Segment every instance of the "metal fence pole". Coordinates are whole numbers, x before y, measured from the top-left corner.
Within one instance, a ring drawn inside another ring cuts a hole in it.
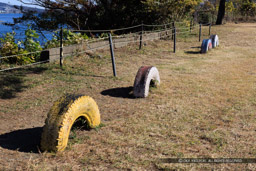
[[[109,39],[110,49],[112,62],[113,74],[116,78],[116,71],[115,60],[113,46],[112,38],[111,33],[107,34],[109,35]]]
[[[174,36],[173,34],[174,38],[174,45],[173,50],[175,54],[176,52],[176,28],[174,26]]]
[[[168,35],[167,30],[167,26],[168,25],[164,24],[165,30],[165,34]]]
[[[192,19],[190,22],[190,34],[192,31]]]
[[[199,43],[201,40],[201,36],[202,28],[202,24],[200,24],[199,27]]]
[[[63,63],[63,30],[61,26],[60,35],[60,67],[62,67]]]
[[[175,22],[173,22],[172,25],[172,40],[174,40],[174,34]]]
[[[143,32],[144,28],[143,27],[143,22],[142,24],[140,38],[140,42],[139,49],[142,49],[142,44],[143,36]]]
[[[209,37],[211,34],[211,23],[209,26]]]

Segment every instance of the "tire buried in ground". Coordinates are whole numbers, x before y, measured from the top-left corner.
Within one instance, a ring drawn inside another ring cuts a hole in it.
[[[210,38],[212,42],[212,48],[214,48],[218,46],[219,46],[219,40],[218,35],[211,35]]]
[[[160,78],[159,73],[156,67],[150,66],[143,66],[141,67],[140,67],[136,75],[134,83],[133,94],[134,96],[139,98],[143,98],[148,96],[150,86],[152,86],[157,87],[160,83]]]
[[[100,125],[100,115],[98,107],[96,103],[92,98],[88,96],[76,95],[65,95],[55,102],[49,112],[43,128],[41,139],[41,150],[46,151],[55,151],[53,152],[63,151],[66,147],[68,142],[70,131],[75,121],[79,118],[85,118],[86,122],[88,128],[94,128]]]
[[[212,43],[211,39],[204,39],[201,46],[201,53],[207,53],[212,47]]]

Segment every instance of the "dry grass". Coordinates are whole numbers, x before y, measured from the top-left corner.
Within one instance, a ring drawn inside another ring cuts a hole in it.
[[[113,78],[109,51],[101,51],[102,59],[91,59],[81,56],[76,57],[66,60],[64,69],[59,69],[57,65],[44,65],[40,67],[14,72],[1,74],[0,107],[0,164],[0,170],[104,170],[121,169],[146,170],[255,170],[255,164],[174,164],[158,162],[162,158],[188,157],[195,158],[255,158],[256,152],[255,141],[256,121],[255,117],[256,109],[256,57],[255,42],[256,24],[228,24],[213,27],[212,32],[219,34],[221,46],[204,55],[198,53],[200,44],[196,36],[178,38],[177,53],[173,55],[171,41],[158,41],[149,43],[141,50],[137,50],[138,46],[131,46],[115,50],[118,78]],[[57,154],[49,153],[38,153],[37,147],[41,130],[48,111],[53,102],[65,93],[75,93],[89,95],[97,101],[101,112],[103,127],[90,131],[76,131],[73,139],[65,151]],[[137,70],[142,65],[154,65],[159,69],[161,80],[161,86],[157,89],[152,89],[148,98],[144,99],[133,99],[129,95]],[[207,36],[207,28],[203,34]]]

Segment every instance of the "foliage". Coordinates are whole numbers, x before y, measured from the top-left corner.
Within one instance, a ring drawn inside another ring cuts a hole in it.
[[[24,48],[28,51],[31,52],[41,50],[43,49],[41,47],[39,41],[35,40],[39,38],[39,36],[36,32],[36,31],[31,29],[30,27],[30,25],[26,31],[25,30],[25,35],[26,37],[24,42],[21,42],[24,44]]]
[[[198,12],[198,22],[203,24],[207,24],[213,22],[213,20],[215,17],[215,8],[213,4],[208,1],[205,1],[203,6],[201,6]]]
[[[215,13],[207,14],[200,16],[204,23],[216,18],[217,10],[218,12],[217,24],[221,24],[226,12],[228,17],[231,15],[233,19],[235,15],[250,16],[255,16],[256,12],[255,1],[251,0],[226,0],[204,1],[204,5],[202,9],[198,9],[199,5],[204,0],[131,0],[127,1],[121,0],[69,0],[62,1],[48,0],[37,0],[32,2],[46,9],[45,11],[39,14],[32,11],[23,11],[23,16],[20,18],[15,20],[15,23],[26,22],[32,22],[32,28],[38,30],[56,30],[62,25],[68,26],[70,28],[78,30],[88,30],[109,29],[127,27],[143,23],[158,24],[168,23],[171,21],[183,21],[189,18],[191,18],[196,10],[210,10],[215,11]],[[132,31],[140,31],[138,30],[128,30],[116,33],[119,34],[126,33]],[[23,2],[31,2],[31,0],[19,0]]]
[[[10,56],[18,53],[18,44],[15,43],[14,35],[15,37],[16,33],[14,32],[10,32],[12,33],[7,33],[3,35],[3,38],[0,38],[0,52],[1,56]]]
[[[145,5],[148,12],[150,12],[154,13],[158,15],[158,19],[159,23],[170,22],[171,19],[173,21],[183,19],[194,12],[195,8],[201,1],[202,0],[183,0],[179,1],[173,0],[161,0],[157,1],[153,0],[144,0],[143,2]]]
[[[213,11],[215,9],[214,5],[210,2],[209,1],[205,1],[203,5],[200,9],[200,10],[207,11]]]
[[[201,12],[203,13],[199,13],[198,16],[198,22],[202,24],[207,24],[212,22],[213,14],[210,12]]]
[[[239,8],[240,14],[243,16],[255,16],[256,14],[256,4],[254,2],[247,0],[242,0],[241,5]]]
[[[255,1],[251,0],[228,0],[230,1],[226,2],[226,8],[225,8],[227,15],[232,14],[233,20],[234,18],[234,17],[238,19],[248,19],[248,17],[255,17],[256,13],[256,6]]]
[[[22,43],[21,42],[15,43],[14,35],[15,37],[16,33],[14,32],[10,32],[12,33],[7,33],[3,35],[3,38],[0,38],[0,56],[4,57],[5,56],[10,56],[22,54],[26,53],[26,51],[22,49],[20,51],[18,44]],[[32,62],[33,61],[29,58],[23,58],[22,55],[20,56],[13,57],[9,58],[5,58],[1,60],[4,62],[11,63],[11,64],[15,63],[20,64],[28,62]]]
[[[173,21],[182,20],[186,17],[190,16],[195,11],[195,7],[202,1],[200,0],[157,0],[159,1],[151,0],[131,0],[127,1],[119,0],[86,0],[72,1],[36,0],[36,4],[45,8],[45,12],[38,14],[31,12],[23,11],[24,16],[16,20],[16,23],[27,21],[34,21],[32,27],[35,29],[39,29],[52,30],[57,29],[63,24],[68,26],[73,29],[80,30],[90,30],[120,28],[145,23],[156,24]],[[30,0],[20,0],[25,2]],[[132,30],[127,30],[128,32]]]
[[[231,13],[234,11],[235,11],[235,9],[234,5],[232,1],[228,1],[230,2],[226,2],[226,7],[225,5],[226,10],[225,8],[226,12]]]
[[[0,56],[4,57],[7,56],[12,56],[14,57],[4,58],[3,61],[12,64],[27,64],[39,61],[39,57],[40,57],[38,53],[28,54],[26,54],[30,52],[41,51],[42,49],[40,43],[36,39],[39,37],[35,30],[32,30],[29,25],[28,28],[25,32],[25,40],[23,41],[18,41],[16,44],[15,39],[15,37],[16,33],[14,32],[4,34],[2,38],[0,38]]]
[[[25,41],[22,41],[23,47],[24,45],[24,50],[28,52],[32,52],[41,51],[42,49],[42,48],[39,41],[37,40],[39,37],[39,36],[36,32],[36,31],[31,29],[29,24],[27,31],[26,29],[25,33],[25,37],[26,35]],[[36,53],[34,54],[28,55],[31,57],[28,57],[32,60],[31,62],[39,61],[40,55],[41,54]]]
[[[11,64],[19,64],[17,65],[27,64],[40,61],[40,52],[43,48],[41,46],[39,41],[38,40],[39,36],[36,32],[35,30],[31,29],[31,25],[27,25],[29,26],[25,32],[25,39],[22,41],[15,41],[15,37],[16,33],[14,32],[4,34],[0,40],[0,56],[4,57],[9,56],[14,56],[12,57],[2,59],[3,62]],[[66,45],[76,44],[88,39],[88,36],[85,34],[71,32],[70,30],[64,29],[63,30],[63,44]],[[44,48],[48,48],[59,47],[60,43],[60,36],[59,32],[56,31],[53,36],[53,39],[47,42],[44,46]]]
[[[63,45],[68,45],[81,43],[83,41],[89,39],[89,38],[86,34],[76,33],[73,32],[67,29],[63,29]],[[60,45],[60,39],[61,41],[60,33],[59,31],[55,31],[53,35],[53,37],[51,41],[50,39],[47,43],[46,41],[45,47],[46,49],[50,48],[59,47]]]
[[[237,10],[234,5],[234,2],[230,1],[229,1],[225,3],[225,7],[226,17],[225,16],[226,20],[228,20],[229,21],[234,19],[234,17],[237,12]]]

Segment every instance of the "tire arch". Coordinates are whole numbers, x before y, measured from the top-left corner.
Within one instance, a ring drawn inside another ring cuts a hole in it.
[[[210,38],[212,42],[212,47],[214,48],[218,46],[219,46],[219,39],[218,35],[211,35]]]
[[[79,117],[83,117],[87,122],[89,128],[93,128],[97,127],[100,123],[100,115],[98,107],[96,103],[92,98],[88,96],[76,95],[65,95],[55,102],[49,112],[45,122],[45,126],[43,128],[43,132],[41,138],[41,149],[44,151],[53,151],[55,152],[62,151],[66,148],[68,141],[70,131],[74,123]]]
[[[207,53],[212,47],[212,40],[210,39],[204,39],[202,42],[201,49],[201,53]]]
[[[156,87],[160,85],[160,78],[159,73],[156,67],[152,66],[141,66],[138,71],[135,78],[133,90],[133,94],[136,98],[137,97],[143,98],[148,96],[150,84],[153,81],[154,86]]]

